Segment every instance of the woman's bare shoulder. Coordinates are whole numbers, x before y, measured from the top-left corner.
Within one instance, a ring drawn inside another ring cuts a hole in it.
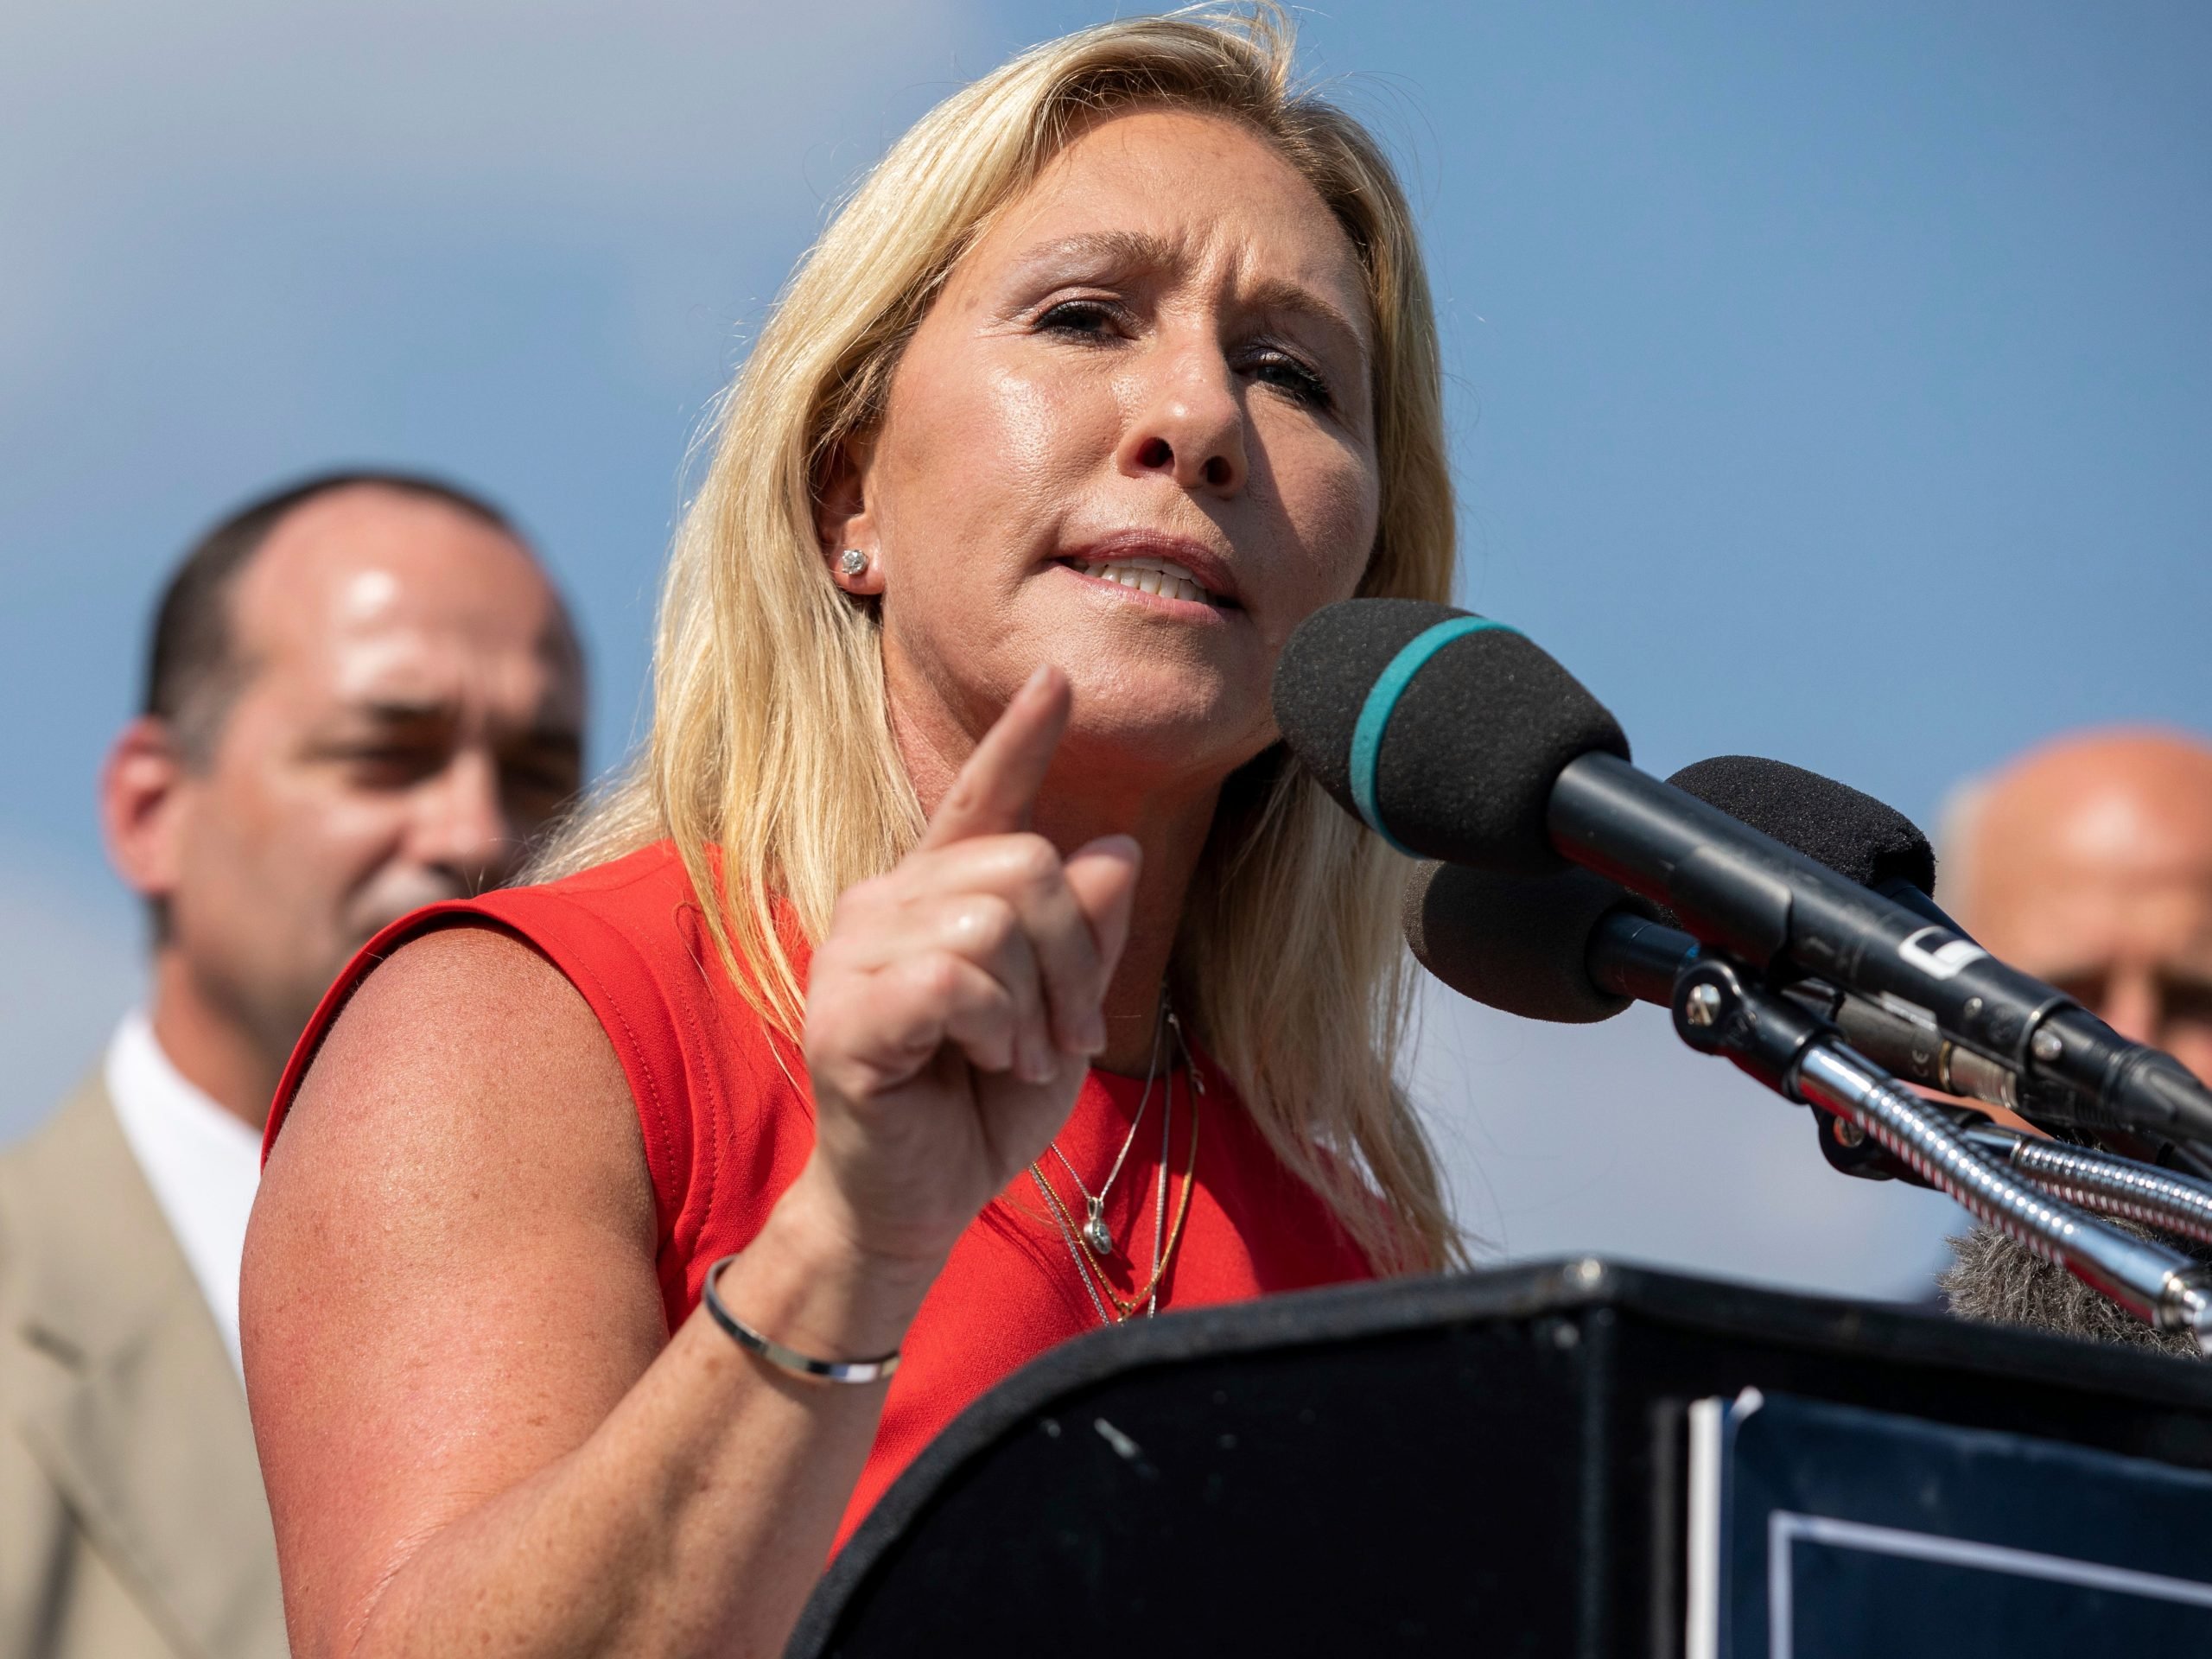
[[[619,1084],[621,1074],[611,1045],[586,1002],[567,977],[533,946],[498,926],[449,925],[413,937],[365,976],[332,1027],[302,1090],[330,1076],[333,1063],[372,1071],[432,1058],[465,1068],[550,1067],[561,1073],[597,1069]]]
[[[498,928],[465,925],[440,928],[405,942],[363,980],[330,1028],[302,1082],[269,1159],[268,1177],[282,1185],[296,1164],[321,1170],[313,1181],[373,1176],[387,1192],[414,1176],[448,1193],[480,1173],[517,1198],[592,1198],[621,1202],[648,1244],[654,1225],[651,1180],[627,1084],[609,1039],[582,995],[556,967],[525,942]]]

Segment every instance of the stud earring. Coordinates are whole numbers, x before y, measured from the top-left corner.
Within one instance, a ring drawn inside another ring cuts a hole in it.
[[[841,555],[839,563],[840,573],[849,579],[857,579],[868,571],[870,562],[868,555],[858,549],[847,549]]]

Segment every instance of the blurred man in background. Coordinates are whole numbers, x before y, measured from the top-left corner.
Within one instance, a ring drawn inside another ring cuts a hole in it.
[[[2073,734],[2035,749],[1988,779],[1964,789],[1948,819],[1942,892],[1947,908],[1995,955],[2066,991],[2126,1037],[2165,1049],[2202,1077],[2212,1080],[2212,744],[2179,733],[2120,729]],[[1943,1281],[1954,1309],[1964,1314],[2114,1340],[2145,1342],[2194,1355],[2192,1340],[2159,1336],[2003,1236],[1980,1228],[1956,1245],[1959,1260]]]
[[[1955,913],[1997,955],[2068,992],[2129,1038],[2166,1049],[2202,1077],[2212,1077],[2212,744],[2177,733],[2120,729],[2071,735],[2033,751],[1963,798],[1955,815],[1957,835],[1947,853],[1945,892]]]
[[[238,1321],[238,1268],[267,1106],[292,1046],[336,969],[384,924],[419,906],[503,882],[581,782],[582,654],[559,600],[527,546],[495,508],[450,486],[401,474],[351,474],[314,480],[248,505],[205,536],[172,578],[157,613],[143,711],[116,740],[101,775],[101,817],[113,864],[151,912],[153,950],[148,1001],[124,1019],[100,1065],[35,1136],[0,1160],[0,1654],[278,1656],[286,1646],[272,1536],[243,1395]]]

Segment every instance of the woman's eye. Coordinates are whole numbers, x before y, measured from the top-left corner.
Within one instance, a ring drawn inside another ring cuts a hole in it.
[[[1331,400],[1330,388],[1316,372],[1299,359],[1286,353],[1272,351],[1262,353],[1252,361],[1252,373],[1264,383],[1277,386],[1303,404],[1315,407],[1326,407]]]
[[[1104,337],[1115,322],[1110,307],[1098,301],[1071,300],[1054,304],[1038,318],[1038,327],[1042,330],[1064,334],[1095,338]]]

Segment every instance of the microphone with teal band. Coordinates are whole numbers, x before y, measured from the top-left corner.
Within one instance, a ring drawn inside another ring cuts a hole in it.
[[[1625,758],[1629,747],[1614,718],[1565,669],[1510,625],[1437,603],[1398,599],[1358,599],[1323,608],[1295,631],[1277,668],[1273,696],[1277,722],[1287,741],[1336,800],[1400,852],[1534,874],[1562,868],[1545,823],[1549,787],[1569,760],[1595,749]]]
[[[1466,635],[1491,629],[1518,633],[1505,624],[1470,613],[1459,615],[1427,627],[1401,649],[1379,676],[1365,698],[1354,729],[1349,759],[1349,783],[1359,817],[1397,850],[1418,857],[1396,840],[1382,817],[1376,794],[1376,760],[1391,715],[1406,688],[1440,650]]]

